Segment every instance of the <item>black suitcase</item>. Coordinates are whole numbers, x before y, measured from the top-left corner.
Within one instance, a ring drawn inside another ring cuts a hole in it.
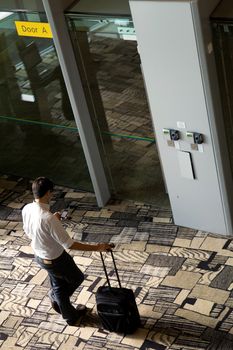
[[[113,262],[119,285],[119,288],[111,287],[107,272],[102,253],[100,253],[108,285],[109,286],[102,286],[98,288],[96,295],[97,311],[104,329],[112,332],[128,334],[132,334],[140,325],[140,317],[136,303],[133,291],[131,289],[123,288],[122,289],[112,250],[111,254]]]

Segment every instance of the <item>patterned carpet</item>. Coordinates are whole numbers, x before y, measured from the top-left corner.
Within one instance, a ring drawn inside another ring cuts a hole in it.
[[[108,332],[102,329],[96,314],[95,295],[97,288],[105,283],[104,275],[99,254],[95,252],[71,252],[86,277],[85,281],[73,296],[73,303],[85,303],[89,309],[87,316],[78,327],[67,326],[64,320],[51,309],[48,295],[49,285],[46,273],[40,269],[34,261],[29,241],[22,230],[21,210],[24,205],[32,200],[29,181],[22,178],[2,176],[0,182],[0,349],[9,350],[21,349],[32,350],[52,349],[67,350],[92,350],[96,349],[133,350],[139,349],[143,350],[158,349],[183,350],[194,349],[222,350],[233,349],[233,238],[218,236],[177,226],[172,223],[171,212],[153,206],[135,202],[112,202],[101,210],[97,207],[94,195],[56,186],[52,211],[68,208],[71,219],[64,223],[70,235],[76,239],[86,242],[112,242],[116,243],[115,256],[123,286],[129,287],[134,290],[142,321],[142,326],[135,334],[128,336]],[[116,282],[110,258],[107,254],[106,261],[114,286]]]

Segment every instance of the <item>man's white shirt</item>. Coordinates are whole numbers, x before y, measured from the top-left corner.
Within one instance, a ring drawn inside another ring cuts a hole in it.
[[[35,254],[41,258],[50,260],[55,259],[61,255],[65,248],[70,248],[74,241],[70,237],[63,227],[59,219],[55,216],[49,211],[49,205],[43,203],[33,202],[25,206],[22,211],[23,224],[23,228],[28,237],[32,240],[32,248]]]

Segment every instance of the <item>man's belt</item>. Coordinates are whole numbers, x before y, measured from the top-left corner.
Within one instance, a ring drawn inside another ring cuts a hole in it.
[[[63,255],[65,252],[64,250],[63,252],[58,258],[50,260],[51,259],[45,259],[41,258],[38,256],[35,257],[42,263],[46,265],[50,265],[59,260],[60,260],[60,259]]]
[[[53,260],[45,259],[43,259],[37,256],[37,259],[42,263],[48,265],[53,263]]]
[[[45,259],[41,259],[44,264],[51,264],[54,262],[51,260]]]

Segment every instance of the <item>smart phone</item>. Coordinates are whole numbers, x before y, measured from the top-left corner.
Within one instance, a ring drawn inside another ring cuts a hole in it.
[[[67,210],[63,210],[61,214],[61,220],[63,220],[67,219],[68,213],[68,211]]]

